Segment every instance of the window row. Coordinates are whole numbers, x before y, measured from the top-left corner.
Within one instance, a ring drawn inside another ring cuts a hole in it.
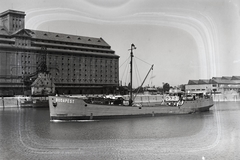
[[[65,46],[59,47],[49,46],[46,48],[57,49],[63,50],[61,49],[66,50],[75,51],[88,52],[101,53],[105,53],[110,54],[108,53],[113,53],[113,51],[109,51],[95,50],[91,49],[93,50],[89,49],[84,49],[73,47],[63,47]]]
[[[106,49],[110,49],[110,46],[95,45],[87,44],[75,43],[67,42],[59,41],[43,40],[35,40],[36,42],[49,43],[64,45],[77,46],[85,47],[98,48]],[[77,40],[79,40],[79,41],[83,39],[80,37],[78,37]],[[60,35],[56,35],[56,37],[60,37]],[[45,33],[44,35],[47,36],[49,35]],[[101,40],[98,40],[98,42],[101,42]],[[68,36],[68,37],[65,38],[72,38]],[[89,40],[88,38],[88,41],[91,41],[91,39]],[[34,32],[31,33],[34,34]],[[76,38],[75,36],[74,38]]]
[[[63,79],[50,78],[50,80],[52,80],[54,82],[59,82],[64,83],[68,82],[75,83],[79,82],[80,84],[81,82],[84,83],[82,82],[87,83],[118,83],[118,80],[106,79],[67,79],[61,78]]]
[[[65,61],[70,62],[72,61],[77,62],[92,62],[97,63],[95,62],[112,63],[116,63],[119,61],[116,59],[110,59],[90,57],[67,57],[51,56],[46,57],[51,61],[53,60],[54,61],[62,61],[67,62]]]

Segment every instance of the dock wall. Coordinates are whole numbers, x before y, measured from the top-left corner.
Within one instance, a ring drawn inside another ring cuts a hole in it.
[[[20,103],[19,99],[18,99],[14,97],[1,97],[0,100],[0,108],[7,107],[20,107]]]
[[[20,107],[24,108],[24,107],[28,108],[33,106],[33,101],[37,99],[43,99],[40,97],[35,98],[29,97],[0,97],[0,108],[16,108]]]
[[[12,108],[23,107],[30,107],[33,105],[31,104],[26,104],[26,102],[23,106],[23,102],[31,100],[31,97],[0,97],[0,108],[4,108],[5,107],[9,108],[14,107]],[[143,106],[147,106],[154,103],[154,104],[158,105],[161,104],[162,100],[163,100],[163,96],[157,95],[155,96],[139,96],[135,98],[136,103],[139,103],[143,105]],[[213,100],[216,102],[233,101],[240,101],[240,95],[238,94],[215,94],[211,96],[213,96]],[[129,97],[124,97],[127,98]]]

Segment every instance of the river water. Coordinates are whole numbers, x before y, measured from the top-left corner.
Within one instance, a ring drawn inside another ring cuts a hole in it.
[[[36,159],[100,159],[168,159],[172,160],[181,159],[201,160],[206,159],[216,160],[223,159],[240,159],[240,102],[218,102],[211,108],[210,112],[184,115],[172,115],[155,117],[137,118],[121,119],[96,121],[62,122],[55,123],[49,121],[49,109],[19,108],[5,108],[0,110],[0,160],[6,160],[11,159],[15,160]]]

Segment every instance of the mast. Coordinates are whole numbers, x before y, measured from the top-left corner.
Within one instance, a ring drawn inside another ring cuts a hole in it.
[[[134,57],[133,54],[133,50],[136,49],[135,45],[133,44],[131,44],[131,48],[130,51],[131,49],[130,55],[131,59],[130,60],[130,95],[129,102],[129,106],[131,106],[133,101],[133,98],[132,93],[133,95],[132,90],[132,58]]]

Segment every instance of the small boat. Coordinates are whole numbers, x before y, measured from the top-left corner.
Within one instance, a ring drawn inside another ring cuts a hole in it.
[[[88,120],[103,119],[116,118],[135,117],[154,116],[166,114],[187,114],[197,112],[208,111],[210,107],[214,104],[211,96],[199,96],[193,95],[192,100],[189,95],[179,94],[181,93],[165,96],[161,95],[138,95],[133,97],[131,89],[129,96],[122,96],[90,97],[82,97],[56,96],[49,96],[49,100],[50,118],[51,121],[58,120]],[[132,43],[131,50],[131,60],[130,64],[132,68],[132,56],[133,58],[132,50],[136,48]],[[130,81],[130,88],[132,88],[132,70],[130,69],[131,80]],[[147,75],[148,75],[153,66],[152,66]]]
[[[20,107],[23,108],[48,108],[49,106],[49,104],[48,97],[44,96],[42,97],[25,97],[21,99],[20,100]]]

